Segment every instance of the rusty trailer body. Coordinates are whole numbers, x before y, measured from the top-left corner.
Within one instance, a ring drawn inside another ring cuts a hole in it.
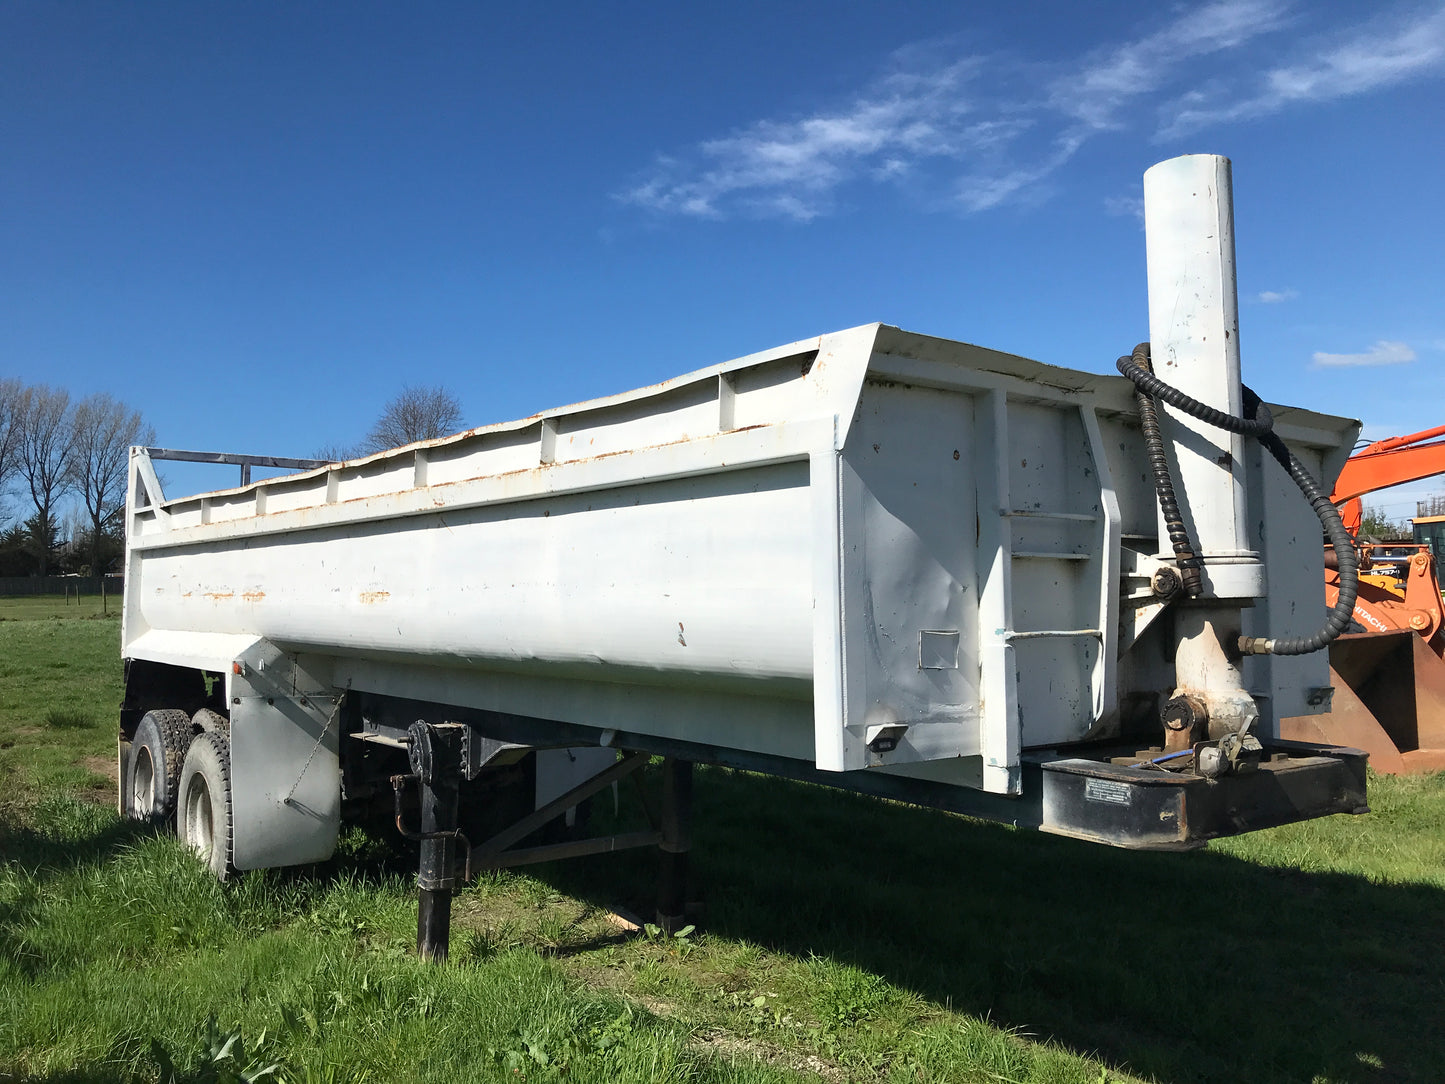
[[[442,897],[468,868],[653,843],[673,857],[665,913],[677,903],[691,761],[719,763],[842,786],[1128,847],[1186,848],[1222,834],[1365,807],[1363,754],[1278,742],[1277,719],[1319,711],[1329,684],[1326,656],[1225,658],[1211,639],[1315,624],[1322,558],[1317,521],[1258,446],[1186,432],[1174,443],[1186,513],[1214,548],[1203,565],[1208,607],[1174,591],[1132,383],[874,323],[752,355],[646,388],[343,463],[330,463],[216,492],[164,495],[148,448],[132,451],[122,651],[129,667],[121,724],[122,804],[132,816],[171,817],[219,871],[315,861],[331,854],[348,801],[397,795],[399,826],[422,841],[423,948],[445,952]],[[646,761],[638,752],[667,757],[667,807],[650,833],[515,849],[539,824]],[[1219,732],[1199,730],[1197,749],[1250,736],[1255,752],[1214,772],[1171,772],[1161,762],[1161,710],[1189,682],[1212,704]],[[530,816],[478,847],[457,835],[459,793],[523,762],[531,774]],[[1358,423],[1297,408],[1273,407],[1276,431],[1317,476],[1330,480],[1350,453]]]
[[[1159,560],[1154,502],[1128,381],[1051,367],[992,351],[872,325],[773,350],[632,393],[416,446],[214,493],[163,501],[145,450],[134,453],[124,656],[221,675],[227,684],[236,811],[235,864],[244,867],[323,858],[336,834],[340,737],[331,704],[346,690],[569,724],[649,739],[728,750],[735,761],[782,759],[825,772],[875,772],[1018,797],[1026,752],[1128,740],[1130,719],[1152,721],[1173,682],[1165,604],[1148,587]],[[1288,542],[1314,530],[1309,511],[1256,461],[1264,527],[1267,574],[1275,585],[1306,577],[1308,555]],[[1281,715],[1305,715],[1311,690],[1329,684],[1324,657],[1250,660],[1252,691]],[[1348,454],[1353,423],[1278,407],[1278,428],[1325,473]],[[1262,624],[1276,616],[1264,605],[1246,614]]]

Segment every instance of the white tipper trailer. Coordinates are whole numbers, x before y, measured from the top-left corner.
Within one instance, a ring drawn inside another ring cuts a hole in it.
[[[132,450],[122,639],[127,681],[120,726],[121,806],[127,815],[173,825],[218,873],[327,859],[350,808],[395,799],[398,829],[421,841],[419,949],[444,957],[451,889],[479,869],[647,844],[663,851],[662,921],[681,915],[691,763],[713,763],[810,780],[1130,848],[1189,848],[1216,836],[1365,807],[1363,754],[1278,741],[1277,719],[1326,711],[1330,693],[1326,654],[1276,655],[1270,637],[1313,630],[1323,617],[1321,522],[1261,441],[1207,424],[1138,387],[1148,354],[1136,351],[1133,378],[1082,372],[875,323],[768,350],[641,389],[342,463]],[[1166,385],[1234,417],[1263,414],[1240,384],[1228,160],[1191,155],[1145,174],[1152,370]],[[666,801],[650,831],[520,846],[538,827],[660,755]],[[1358,423],[1302,409],[1271,406],[1273,432],[1316,479],[1332,480],[1353,447]],[[529,774],[527,814],[482,842],[459,831],[459,810],[522,768]],[[242,464],[240,487],[178,498],[163,494],[153,460],[169,456]],[[299,470],[249,482],[254,463]],[[1159,414],[1156,456],[1141,411]],[[1160,460],[1177,509],[1160,499]]]

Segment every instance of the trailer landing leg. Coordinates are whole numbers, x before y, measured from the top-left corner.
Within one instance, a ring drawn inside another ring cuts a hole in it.
[[[686,887],[690,833],[692,785],[692,762],[669,757],[664,762],[662,770],[663,806],[661,814],[660,869],[656,923],[669,937],[686,924]]]
[[[649,764],[648,753],[626,752],[616,763],[533,812],[474,848],[457,828],[460,779],[472,777],[466,768],[465,726],[417,722],[410,727],[406,736],[412,774],[392,776],[397,829],[403,836],[420,842],[418,882],[418,953],[421,958],[443,963],[447,957],[452,890],[481,870],[506,868],[572,857],[656,846],[660,854],[657,925],[671,935],[685,926],[689,909],[686,895],[692,787],[692,762],[666,758],[662,766],[663,802],[659,815],[643,797],[643,807],[651,824],[650,829],[520,848],[514,846],[572,807]],[[413,832],[405,826],[403,793],[411,780],[418,782],[420,795],[420,828]],[[459,856],[464,869],[456,869]]]
[[[444,963],[448,953],[452,894],[457,881],[455,866],[459,841],[466,855],[470,844],[457,828],[461,764],[462,727],[455,724],[433,725],[418,721],[409,730],[409,760],[420,790],[420,828],[415,834],[403,826],[401,795],[407,776],[395,776],[392,781],[396,795],[396,824],[403,835],[421,842],[418,878],[418,953],[421,958]]]

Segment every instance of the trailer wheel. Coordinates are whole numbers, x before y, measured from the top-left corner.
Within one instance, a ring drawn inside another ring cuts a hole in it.
[[[177,805],[177,790],[184,758],[191,740],[191,718],[182,710],[167,709],[147,712],[136,729],[122,785],[127,816],[132,819],[170,828],[174,828]]]
[[[232,812],[229,773],[230,769],[229,742],[217,732],[208,731],[198,734],[191,743],[181,771],[179,794],[178,826],[181,840],[204,861],[219,879],[225,880],[231,869],[232,841]]]

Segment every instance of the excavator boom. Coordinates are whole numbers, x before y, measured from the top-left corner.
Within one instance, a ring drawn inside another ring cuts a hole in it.
[[[1358,532],[1362,518],[1361,496],[1375,491],[1445,473],[1445,440],[1434,439],[1445,436],[1445,426],[1439,426],[1416,433],[1375,442],[1352,455],[1340,472],[1330,499],[1341,507],[1345,524],[1352,534]]]

